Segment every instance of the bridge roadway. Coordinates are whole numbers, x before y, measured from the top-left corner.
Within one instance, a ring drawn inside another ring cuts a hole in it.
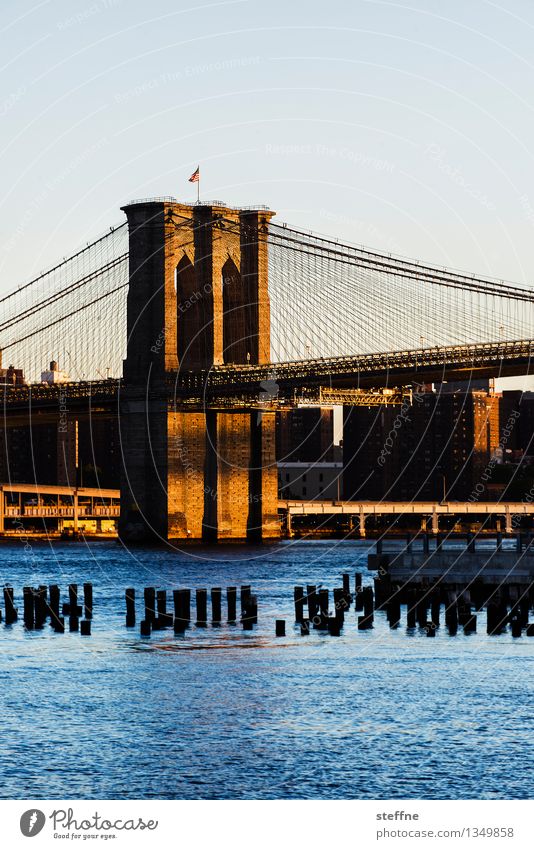
[[[188,388],[191,392],[203,390],[209,393],[246,390],[255,385],[269,394],[269,386],[277,387],[282,394],[304,387],[317,385],[363,387],[401,386],[410,384],[448,380],[467,380],[471,378],[522,375],[530,373],[534,347],[534,340],[517,340],[519,341],[481,343],[349,356],[250,366],[215,366],[209,373],[181,374],[176,388]]]
[[[120,490],[79,487],[52,486],[46,485],[0,483],[0,533],[4,532],[6,519],[20,520],[20,530],[24,527],[22,520],[34,518],[56,518],[60,520],[73,519],[73,529],[77,532],[79,519],[114,519],[120,516]]]
[[[310,389],[315,390],[319,400],[321,387],[342,389],[346,387],[362,389],[407,386],[426,382],[529,374],[534,350],[534,340],[486,343],[319,359],[258,365],[218,365],[207,371],[179,372],[168,381],[169,405],[187,408],[192,405],[225,406],[270,406],[290,402],[300,396],[309,396]],[[70,411],[87,414],[116,412],[123,381],[113,378],[99,381],[85,381],[51,385],[43,384],[4,388],[4,410],[14,422],[18,412],[25,419],[31,410],[41,416],[40,421],[57,415],[59,405],[65,403]]]
[[[365,521],[368,516],[409,516],[420,515],[422,522],[422,529],[426,531],[426,519],[431,517],[433,534],[439,533],[439,516],[473,516],[488,515],[503,516],[505,520],[505,532],[510,535],[513,531],[513,516],[534,516],[534,502],[445,502],[417,501],[409,502],[365,501],[312,501],[278,500],[278,511],[286,515],[288,532],[290,532],[292,517],[306,515],[318,515],[326,517],[337,515],[347,515],[357,519],[359,523],[360,535],[365,536]]]

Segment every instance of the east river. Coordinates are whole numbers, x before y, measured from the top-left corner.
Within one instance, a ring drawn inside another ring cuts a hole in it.
[[[76,633],[55,634],[48,623],[43,630],[27,631],[20,620],[9,627],[1,622],[0,763],[1,798],[66,799],[251,799],[532,798],[534,749],[534,638],[490,637],[485,634],[485,614],[480,614],[477,634],[449,636],[443,624],[434,640],[420,629],[407,632],[405,625],[391,631],[382,612],[376,613],[374,629],[358,632],[352,607],[340,638],[315,631],[303,638],[293,623],[293,585],[341,586],[341,573],[364,570],[364,584],[373,580],[365,568],[369,542],[287,542],[271,548],[194,548],[185,553],[150,549],[126,549],[117,542],[25,544],[17,540],[0,546],[2,584],[12,584],[21,614],[23,586],[58,583],[65,601],[68,583],[94,583],[94,613],[90,638]],[[189,629],[180,637],[168,629],[140,638],[142,588],[223,587],[223,625]],[[225,586],[249,584],[258,597],[258,625],[251,631],[225,624]],[[136,587],[138,620],[134,629],[125,628],[124,589]],[[274,619],[287,620],[287,636],[275,638]]]

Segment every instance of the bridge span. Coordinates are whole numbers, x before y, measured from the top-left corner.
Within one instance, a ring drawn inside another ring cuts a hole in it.
[[[120,513],[120,491],[113,489],[55,486],[31,484],[20,484],[0,483],[0,533],[13,532],[23,532],[32,520],[58,520],[58,531],[69,525],[74,532],[78,532],[84,520],[92,520],[98,523],[109,520],[114,521],[118,520]]]

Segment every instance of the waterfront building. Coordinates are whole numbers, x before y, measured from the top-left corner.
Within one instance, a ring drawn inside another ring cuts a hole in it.
[[[486,500],[491,497],[490,485],[494,467],[502,461],[499,455],[499,394],[481,389],[467,391],[454,385],[449,388],[442,384],[437,390],[414,393],[412,405],[372,407],[345,407],[343,441],[344,449],[343,497],[347,500],[467,500],[471,497]],[[485,470],[491,460],[490,474]]]

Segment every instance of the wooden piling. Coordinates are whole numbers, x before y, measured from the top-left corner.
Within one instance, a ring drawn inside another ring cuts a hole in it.
[[[514,616],[511,621],[511,630],[513,638],[520,638],[522,635],[522,629],[521,622],[518,616]]]
[[[363,608],[364,614],[368,617],[372,617],[374,612],[374,599],[373,588],[369,586],[363,588],[362,592]]]
[[[33,629],[35,618],[34,595],[33,588],[27,586],[23,588],[23,616],[24,624],[27,629]]]
[[[174,612],[173,627],[175,633],[183,633],[189,625],[189,606],[188,593],[190,595],[190,591],[181,588],[173,591],[173,598]]]
[[[53,628],[55,632],[60,633],[65,633],[65,621],[63,616],[58,616],[53,618],[52,623]]]
[[[276,637],[284,637],[286,634],[286,625],[285,620],[275,620],[275,631]]]
[[[78,603],[78,585],[73,583],[69,585],[68,589],[69,597],[69,616],[80,616],[82,612],[82,608]]]
[[[387,603],[386,612],[388,621],[391,628],[396,628],[400,624],[401,618],[401,609],[399,601],[395,598],[390,598]]]
[[[319,608],[320,622],[318,627],[325,630],[328,626],[329,598],[329,591],[325,588],[321,588],[317,593]]]
[[[384,608],[391,593],[391,584],[388,575],[382,575],[373,579],[374,597],[375,609],[382,609]]]
[[[181,588],[173,591],[174,618],[173,623],[175,632],[180,633],[186,630],[190,622],[190,599],[191,593],[189,589]]]
[[[91,636],[91,619],[85,619],[80,622],[80,634],[83,636]]]
[[[247,611],[249,607],[249,601],[251,594],[251,585],[242,585],[240,589],[240,599],[241,613],[241,617],[243,620],[246,616]]]
[[[441,606],[439,593],[433,593],[431,597],[431,620],[435,628],[439,628],[440,624],[440,612]]]
[[[344,615],[345,611],[349,606],[347,600],[347,595],[344,588],[334,588],[333,592],[334,608],[334,613],[335,617],[339,622],[342,627],[344,620]]]
[[[156,619],[156,591],[154,587],[146,587],[144,590],[144,600],[145,614],[144,621],[150,624]]]
[[[157,618],[159,627],[164,628],[173,625],[173,617],[167,611],[167,595],[166,590],[158,590],[156,596]]]
[[[458,611],[456,593],[449,592],[445,612],[445,623],[450,635],[452,636],[456,635],[458,628]]]
[[[155,616],[151,623],[151,627],[152,631],[162,630],[166,625],[164,620],[162,619],[157,615],[155,615]]]
[[[181,615],[175,615],[173,622],[173,629],[175,634],[183,634],[186,629],[186,625],[185,621]]]
[[[470,601],[471,600],[467,601],[465,594],[462,594],[458,603],[458,622],[460,626],[464,627],[471,617],[472,613],[472,609]]]
[[[212,625],[217,626],[221,625],[222,617],[222,589],[217,587],[211,589],[211,597],[212,619]]]
[[[487,633],[490,635],[498,635],[502,632],[504,625],[501,614],[500,606],[496,601],[492,601],[487,606]]]
[[[93,603],[93,588],[92,583],[88,582],[83,584],[84,600],[84,615],[86,619],[92,619]]]
[[[416,618],[418,626],[424,629],[427,625],[428,619],[428,602],[425,590],[424,592],[424,597],[419,599],[416,604]]]
[[[173,602],[174,616],[173,623],[177,618],[181,618],[182,610],[183,605],[181,592],[178,588],[172,591],[173,597]]]
[[[129,588],[125,590],[126,612],[126,627],[134,627],[136,622],[135,615],[135,588]]]
[[[363,611],[363,596],[362,577],[361,573],[356,573],[356,580],[355,603],[355,611],[359,612]]]
[[[182,601],[182,615],[185,622],[187,628],[191,621],[191,590],[188,588],[183,588],[180,590]]]
[[[251,629],[253,625],[257,623],[257,597],[251,593],[251,588],[249,585],[241,586],[241,618],[243,623],[247,623],[247,629]],[[251,628],[248,628],[249,623]]]
[[[5,624],[9,625],[17,621],[18,616],[18,612],[14,604],[14,591],[13,587],[7,586],[3,588],[4,605],[5,611]]]
[[[328,629],[330,636],[340,636],[341,626],[342,628],[342,622],[338,618],[334,616],[335,617],[328,617],[327,626],[328,624]]]
[[[476,633],[477,625],[477,616],[471,613],[464,623],[463,628],[465,634]]]
[[[300,623],[301,625],[301,636],[305,636],[310,634],[310,621],[309,619],[305,619]],[[534,625],[533,627],[532,625],[533,629],[534,631]]]
[[[528,624],[529,609],[528,600],[526,597],[522,597],[518,603],[518,614],[521,624],[522,628],[526,628]]]
[[[196,627],[207,627],[207,589],[196,589]]]
[[[347,573],[343,573],[342,577],[343,587],[343,591],[346,602],[347,609],[349,608],[352,602],[352,598],[350,588],[350,575]]]
[[[34,592],[34,609],[35,627],[39,629],[43,627],[48,614],[47,593],[47,587],[44,585],[40,585]]]
[[[146,620],[146,619],[141,621],[140,626],[140,635],[144,637],[149,637],[151,634],[151,620]]]
[[[49,585],[49,609],[51,620],[58,619],[60,614],[60,589],[58,585]]]
[[[300,586],[295,586],[294,591],[295,623],[301,623],[304,618],[304,603],[305,605],[304,587]]]
[[[231,586],[227,588],[227,618],[229,624],[235,624],[237,619],[237,587]]]
[[[308,609],[308,617],[311,623],[313,622],[317,615],[318,609],[316,587],[315,585],[307,585],[306,590]]]
[[[69,631],[74,632],[78,631],[79,629],[79,617],[72,614],[69,618]]]

